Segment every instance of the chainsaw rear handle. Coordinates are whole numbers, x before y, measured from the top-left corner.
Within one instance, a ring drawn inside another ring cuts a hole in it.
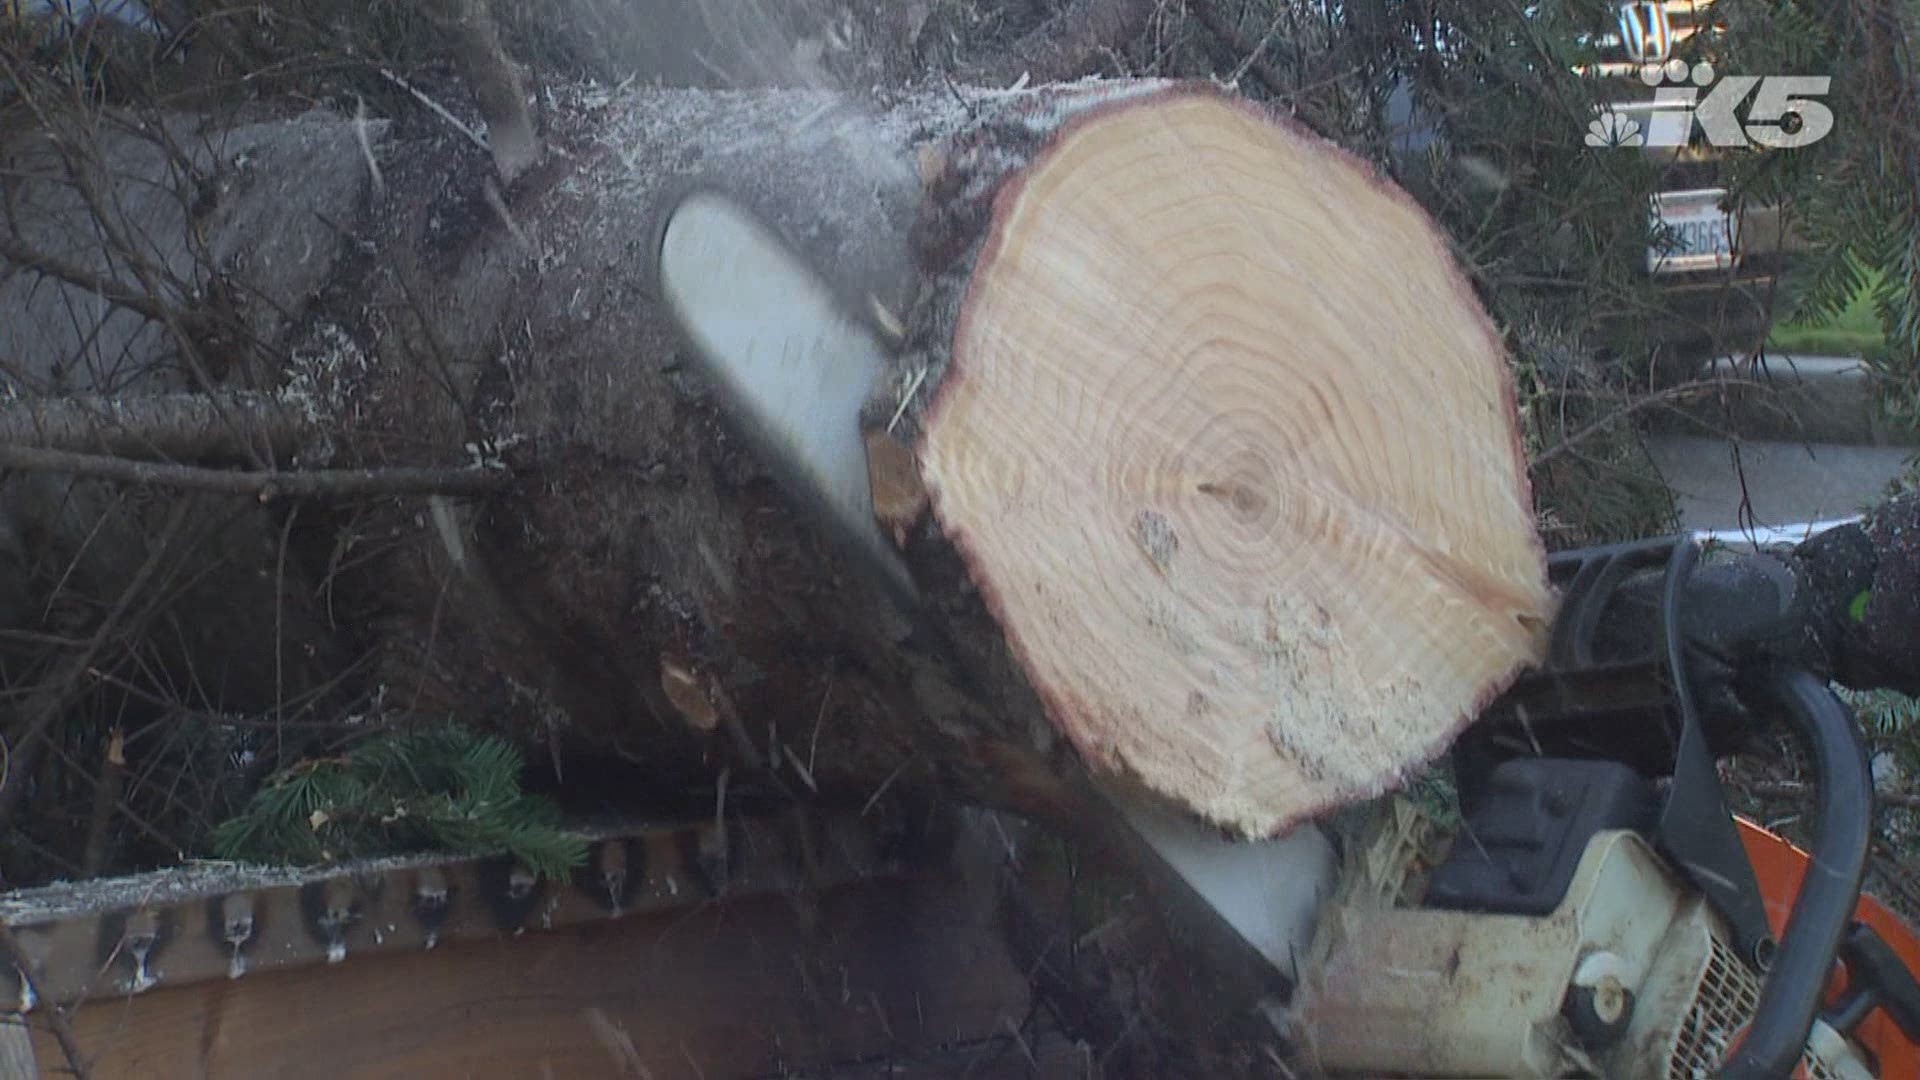
[[[1819,833],[1747,1033],[1717,1075],[1728,1080],[1771,1080],[1792,1075],[1803,1054],[1810,1030],[1821,1006],[1828,977],[1858,904],[1869,847],[1873,810],[1871,773],[1854,716],[1822,679],[1799,668],[1773,667],[1764,672],[1750,691],[1776,707],[1812,748],[1819,798]]]
[[[1649,776],[1670,776],[1667,796],[1652,835],[1660,851],[1724,921],[1740,955],[1766,977],[1747,1034],[1716,1075],[1730,1078],[1778,1078],[1792,1075],[1823,1001],[1827,978],[1857,909],[1872,820],[1872,785],[1855,718],[1826,683],[1833,671],[1808,594],[1788,564],[1764,554],[1718,559],[1694,572],[1701,552],[1691,537],[1676,537],[1563,553],[1549,563],[1563,601],[1544,663],[1513,686],[1456,749],[1456,771],[1483,779],[1493,764],[1515,753],[1613,759]],[[1781,940],[1773,942],[1763,896],[1723,798],[1713,759],[1751,744],[1761,719],[1784,719],[1812,749],[1819,804],[1819,833]],[[1476,785],[1462,781],[1463,804]]]

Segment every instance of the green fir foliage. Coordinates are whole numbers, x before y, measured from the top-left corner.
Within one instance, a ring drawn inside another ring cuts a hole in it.
[[[586,861],[586,841],[561,831],[559,811],[548,801],[520,790],[522,760],[514,748],[502,740],[451,725],[382,734],[358,745],[344,756],[303,762],[272,777],[254,796],[243,812],[216,828],[212,843],[222,857],[239,860],[306,865],[363,857],[431,850],[467,854],[509,852],[542,877],[560,877]]]
[[[1815,144],[1788,152],[1741,153],[1729,157],[1729,187],[1749,204],[1770,201],[1791,205],[1805,251],[1784,283],[1783,322],[1790,327],[1810,327],[1839,321],[1865,297],[1885,335],[1885,348],[1866,350],[1906,409],[1920,402],[1920,196],[1920,89],[1913,76],[1912,39],[1920,24],[1920,4],[1912,0],[1855,0],[1851,3],[1819,4],[1790,0],[1720,0],[1729,27],[1724,48],[1738,71],[1829,77],[1831,90],[1821,98],[1835,117],[1832,132]]]

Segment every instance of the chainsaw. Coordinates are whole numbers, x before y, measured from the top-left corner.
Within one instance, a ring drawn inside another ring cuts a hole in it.
[[[1455,803],[1435,809],[1398,794],[1265,842],[1238,842],[1119,791],[1110,800],[1169,879],[1270,975],[1261,1007],[1304,1071],[1328,1075],[1454,1077],[1920,1077],[1920,938],[1879,901],[1860,895],[1871,835],[1873,787],[1857,723],[1807,651],[1806,615],[1785,562],[1765,552],[1703,554],[1690,537],[1563,553],[1548,562],[1561,602],[1544,661],[1526,673],[1455,743],[1445,764]],[[788,492],[911,614],[914,583],[876,523],[858,417],[887,367],[887,348],[773,229],[721,194],[696,189],[673,202],[654,241],[658,289],[698,364],[745,435],[779,463]],[[1820,824],[1809,850],[1729,812],[1715,761],[1781,724],[1809,751]]]
[[[1481,715],[1450,753],[1459,817],[1449,827],[1403,802],[1382,806],[1346,861],[1334,897],[1321,911],[1285,1023],[1326,1072],[1358,1075],[1859,1078],[1920,1076],[1920,938],[1884,905],[1860,894],[1872,831],[1872,780],[1854,715],[1804,660],[1805,622],[1786,563],[1762,551],[1703,558],[1691,537],[1569,552],[1549,561],[1561,602],[1546,658]],[[1797,737],[1811,762],[1820,825],[1808,851],[1728,811],[1715,760],[1770,744],[1758,736],[1782,726]]]

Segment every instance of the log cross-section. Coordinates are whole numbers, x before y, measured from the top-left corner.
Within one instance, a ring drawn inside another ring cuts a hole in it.
[[[1348,155],[1240,101],[1182,88],[1105,104],[1072,121],[997,193],[989,234],[971,270],[941,391],[924,420],[920,458],[941,529],[962,556],[1051,720],[1097,771],[1127,778],[1243,835],[1270,835],[1328,806],[1374,794],[1432,756],[1533,656],[1552,604],[1534,524],[1504,348],[1434,227],[1410,199]]]

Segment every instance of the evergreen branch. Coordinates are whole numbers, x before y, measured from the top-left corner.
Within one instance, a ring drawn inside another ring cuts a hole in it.
[[[587,842],[560,830],[561,815],[553,803],[520,791],[523,762],[517,751],[505,742],[450,723],[442,727],[390,733],[366,741],[341,758],[304,762],[275,776],[258,791],[244,811],[215,829],[213,846],[224,858],[302,864],[430,849],[470,855],[501,851],[513,855],[540,877],[561,877],[586,861]]]

